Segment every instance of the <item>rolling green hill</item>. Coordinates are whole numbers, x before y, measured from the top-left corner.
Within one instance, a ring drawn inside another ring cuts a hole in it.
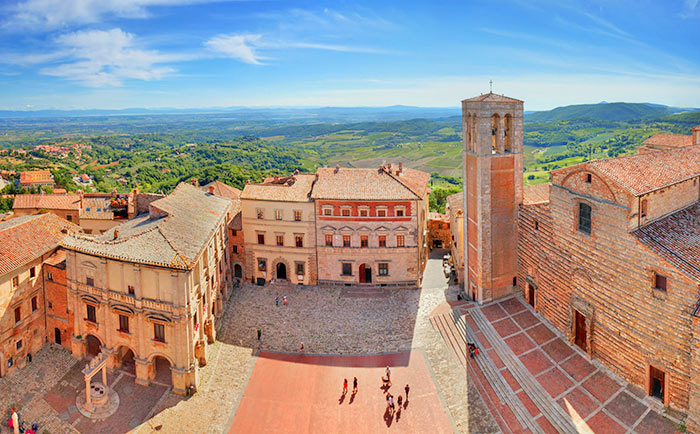
[[[552,110],[531,113],[525,116],[526,122],[543,122],[564,121],[576,119],[592,119],[606,121],[624,121],[659,118],[670,114],[679,110],[668,107],[653,105],[642,103],[600,103],[598,104],[588,104],[559,107]]]

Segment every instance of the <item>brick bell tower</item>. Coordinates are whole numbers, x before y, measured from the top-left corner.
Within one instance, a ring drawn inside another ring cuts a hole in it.
[[[464,223],[465,245],[465,274],[465,292],[469,298],[484,303],[511,295],[516,285],[518,232],[517,215],[523,196],[523,101],[496,94],[492,92],[462,101],[463,149],[464,176],[463,195],[465,215]]]

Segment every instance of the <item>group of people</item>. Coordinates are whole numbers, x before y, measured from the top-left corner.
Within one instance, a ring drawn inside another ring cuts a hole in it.
[[[387,407],[389,411],[390,416],[393,416],[396,411],[396,405],[398,405],[398,411],[400,412],[404,402],[403,398],[400,394],[397,398],[395,403],[394,396],[388,391],[392,384],[390,379],[391,371],[389,365],[386,368],[386,377],[382,377],[383,382],[385,386],[386,399],[387,403]],[[410,387],[407,383],[404,388],[405,394],[405,402],[408,402],[408,398]]]
[[[38,429],[38,424],[32,424],[31,428],[25,428],[24,423],[19,421],[19,417],[15,409],[16,408],[12,408],[10,417],[7,422],[9,428],[12,428],[14,434],[35,434]]]
[[[352,393],[354,396],[357,392],[358,386],[358,382],[357,377],[353,377],[353,388]],[[348,380],[344,378],[343,389],[342,393],[344,396],[347,392],[348,388]]]

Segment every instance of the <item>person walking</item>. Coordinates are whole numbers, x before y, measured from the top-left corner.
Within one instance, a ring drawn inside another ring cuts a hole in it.
[[[279,304],[279,298],[277,295],[275,298],[275,303],[277,307]]]
[[[303,342],[301,342],[300,347],[300,352],[303,353],[304,353],[305,347]]]
[[[261,339],[262,330],[259,327],[257,330],[257,340],[260,341]]]
[[[397,403],[399,408],[399,411],[402,405],[403,399],[402,401],[402,397],[400,394],[397,399]]]
[[[386,369],[386,376],[389,383],[390,381],[390,371],[391,373],[389,366],[387,366]]]
[[[348,385],[348,380],[346,379],[344,379],[343,385],[343,389],[342,393],[343,395],[347,393]]]
[[[408,384],[406,384],[404,390],[405,390],[406,398],[406,402],[408,402],[408,399],[410,388]]]
[[[357,393],[358,387],[358,381],[356,377],[354,377],[353,382],[353,393]]]
[[[287,295],[283,296],[283,302],[284,306],[287,306],[288,302],[287,296],[285,296]]]

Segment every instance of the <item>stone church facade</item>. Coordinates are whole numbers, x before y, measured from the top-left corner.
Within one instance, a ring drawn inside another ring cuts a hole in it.
[[[470,277],[467,293],[481,303],[520,291],[528,303],[592,358],[597,359],[665,406],[688,413],[688,431],[697,432],[700,426],[700,245],[700,143],[697,126],[691,136],[665,135],[646,141],[639,154],[584,163],[552,171],[550,184],[522,188],[522,124],[514,121],[518,112],[511,111],[513,130],[502,123],[506,104],[519,105],[508,98],[489,94],[463,101],[463,112],[467,201]],[[499,154],[510,152],[499,144],[507,132],[513,137],[512,162]],[[519,179],[511,181],[509,168],[515,168]],[[511,218],[511,203],[517,205]],[[490,140],[494,150],[487,149]]]

